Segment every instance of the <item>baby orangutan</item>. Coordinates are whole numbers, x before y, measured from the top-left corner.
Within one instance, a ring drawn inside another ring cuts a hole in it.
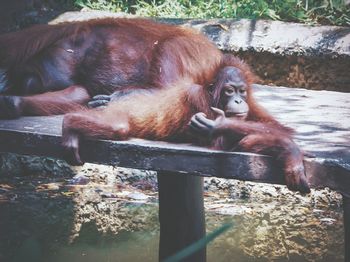
[[[79,153],[79,144],[80,138],[95,138],[124,140],[133,137],[156,140],[162,140],[176,142],[191,142],[195,144],[225,150],[237,149],[249,152],[266,154],[274,157],[283,163],[286,183],[291,190],[297,190],[304,193],[310,191],[305,175],[303,163],[303,154],[292,139],[293,131],[281,124],[270,115],[253,99],[251,85],[254,78],[247,65],[233,56],[225,55],[217,70],[216,77],[211,85],[199,85],[186,78],[175,82],[155,92],[141,92],[124,95],[108,104],[106,108],[100,109],[92,109],[65,115],[63,125],[63,144],[70,153],[72,159],[77,163],[82,163]],[[194,136],[188,133],[189,128],[193,131],[205,136]]]

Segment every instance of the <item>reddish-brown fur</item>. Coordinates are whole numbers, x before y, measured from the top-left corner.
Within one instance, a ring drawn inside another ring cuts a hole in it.
[[[245,120],[224,117],[214,128],[213,136],[202,140],[190,135],[187,129],[191,117],[198,112],[204,112],[210,119],[215,117],[209,107],[217,106],[223,86],[219,78],[211,88],[193,84],[191,80],[186,78],[171,85],[166,88],[153,93],[143,94],[132,94],[125,98],[112,102],[105,109],[95,109],[84,112],[71,113],[65,116],[63,124],[63,144],[73,153],[76,160],[81,163],[79,152],[79,141],[80,137],[124,140],[133,137],[161,140],[183,142],[188,141],[213,148],[231,150],[235,148],[244,151],[269,154],[279,159],[284,166],[287,184],[291,189],[305,192],[309,191],[305,177],[303,165],[303,155],[292,140],[292,130],[280,124],[253,100],[251,85],[254,78],[248,67],[240,60],[232,56],[226,55],[218,67],[233,66],[240,69],[247,85],[249,112]]]
[[[240,69],[247,85],[249,112],[245,121],[231,119],[224,129],[217,128],[218,139],[204,141],[205,145],[223,149],[232,149],[231,138],[238,135],[241,139],[239,144],[241,149],[251,151],[266,151],[277,148],[277,154],[270,153],[286,163],[286,171],[296,182],[292,182],[294,189],[298,189],[298,178],[302,173],[292,174],[287,171],[301,164],[302,154],[297,150],[291,139],[292,131],[281,125],[254,101],[250,86],[254,80],[254,76],[246,65],[234,56],[224,55],[207,39],[199,33],[189,29],[156,23],[142,19],[104,19],[85,22],[69,23],[57,25],[43,25],[22,31],[0,36],[0,68],[6,71],[0,71],[0,90],[9,96],[4,97],[0,96],[0,118],[17,117],[21,115],[43,115],[58,114],[80,110],[91,97],[97,94],[111,94],[116,91],[131,90],[131,93],[110,104],[106,109],[84,110],[66,115],[63,128],[63,144],[74,151],[75,157],[79,160],[78,147],[79,137],[91,137],[113,139],[125,139],[129,137],[198,142],[196,138],[187,136],[186,127],[193,114],[204,111],[209,118],[214,118],[209,106],[217,106],[221,92],[221,79],[216,79],[220,69],[227,66],[233,66]],[[284,155],[297,155],[292,160]],[[147,94],[138,90],[153,90]]]
[[[150,139],[167,140],[179,139],[183,141],[188,139],[185,131],[189,121],[194,114],[199,112],[203,112],[210,117],[214,116],[209,107],[216,106],[220,97],[222,87],[221,83],[214,78],[210,83],[212,85],[200,85],[189,78],[185,77],[182,79],[167,85],[167,87],[151,93],[135,93],[111,103],[104,109],[96,109],[69,114],[65,116],[64,129],[79,129],[78,133],[83,136],[90,137],[110,139],[125,139],[130,137],[134,137]],[[233,66],[242,70],[244,79],[248,86],[248,96],[249,112],[247,120],[267,123],[276,128],[285,134],[289,135],[290,130],[280,124],[260,106],[255,101],[252,94],[251,85],[255,78],[248,66],[239,59],[231,55],[220,56],[221,61],[213,71],[217,71],[221,68],[227,66]],[[95,121],[104,126],[103,130],[99,128]],[[82,118],[86,118],[85,124],[82,124]],[[213,147],[221,147],[219,144]],[[75,121],[80,122],[77,125]]]
[[[69,102],[78,103],[85,102],[92,96],[98,94],[110,94],[117,90],[162,88],[184,78],[189,78],[194,83],[205,85],[209,84],[214,77],[222,56],[218,49],[201,34],[190,29],[157,23],[143,19],[103,19],[55,25],[41,25],[25,30],[0,36],[0,68],[5,69],[7,78],[6,93],[10,95],[29,95],[51,91],[58,91],[73,85],[78,85],[85,88],[88,94]],[[53,110],[50,106],[37,110],[40,104],[28,100],[27,105],[34,108],[28,111],[21,108],[22,114],[56,114],[58,105],[52,104]]]
[[[161,89],[155,93],[143,94],[135,93],[111,103],[104,109],[95,109],[79,112],[66,114],[64,120],[64,129],[75,132],[85,137],[89,137],[109,139],[126,139],[132,137],[160,140],[169,140],[176,139],[185,140],[185,130],[190,119],[193,114],[203,111],[211,114],[209,111],[211,103],[209,95],[206,89],[201,86],[192,84],[185,80],[180,81],[166,89]]]

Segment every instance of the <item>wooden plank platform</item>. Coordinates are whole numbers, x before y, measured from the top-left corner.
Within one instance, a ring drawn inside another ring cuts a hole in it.
[[[315,155],[315,158],[306,158],[305,163],[307,175],[310,185],[315,188],[329,187],[350,197],[350,94],[325,91],[315,91],[255,85],[257,100],[282,122],[297,130],[296,142],[306,151]],[[160,171],[167,171],[245,180],[284,184],[284,180],[281,174],[281,170],[272,158],[254,154],[245,153],[216,151],[184,144],[177,144],[133,139],[128,141],[83,141],[81,148],[81,154],[84,161],[89,162]],[[17,120],[0,120],[0,151],[64,158],[64,151],[61,145],[61,132],[62,116],[55,116],[51,117],[24,117]]]
[[[246,153],[215,151],[189,145],[141,140],[117,141],[95,140],[90,140],[81,142],[81,156],[84,161],[160,171],[158,176],[160,232],[159,261],[168,258],[204,237],[205,233],[205,217],[203,197],[203,179],[199,176],[211,176],[272,183],[284,183],[283,175],[279,166],[271,157]],[[305,158],[305,164],[308,181],[312,187],[329,187],[342,193],[344,201],[345,255],[345,262],[350,260],[350,233],[349,229],[350,213],[350,124],[349,120],[350,112],[350,94],[319,91],[310,91],[299,89],[274,88],[263,86],[256,86],[256,95],[258,100],[262,104],[283,123],[296,129],[298,133],[296,141],[304,150],[315,155],[315,158]],[[61,135],[62,115],[52,117],[26,117],[16,120],[0,120],[0,151],[63,158],[65,153],[61,145]],[[203,247],[182,261],[201,262],[206,261],[206,249]],[[198,176],[185,176],[186,173],[200,175]]]

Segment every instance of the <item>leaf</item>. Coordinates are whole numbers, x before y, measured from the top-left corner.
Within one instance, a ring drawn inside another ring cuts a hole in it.
[[[205,247],[208,243],[212,241],[220,235],[222,234],[232,227],[234,225],[231,223],[226,223],[228,224],[224,224],[219,228],[212,232],[208,234],[204,237],[196,242],[188,246],[174,255],[164,260],[164,262],[176,262],[181,261],[192,254]]]

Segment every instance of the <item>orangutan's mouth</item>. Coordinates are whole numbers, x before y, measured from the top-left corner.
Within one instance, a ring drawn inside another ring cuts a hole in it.
[[[235,117],[240,118],[245,117],[247,116],[247,112],[240,113],[234,112],[225,112],[225,116],[228,117]]]

